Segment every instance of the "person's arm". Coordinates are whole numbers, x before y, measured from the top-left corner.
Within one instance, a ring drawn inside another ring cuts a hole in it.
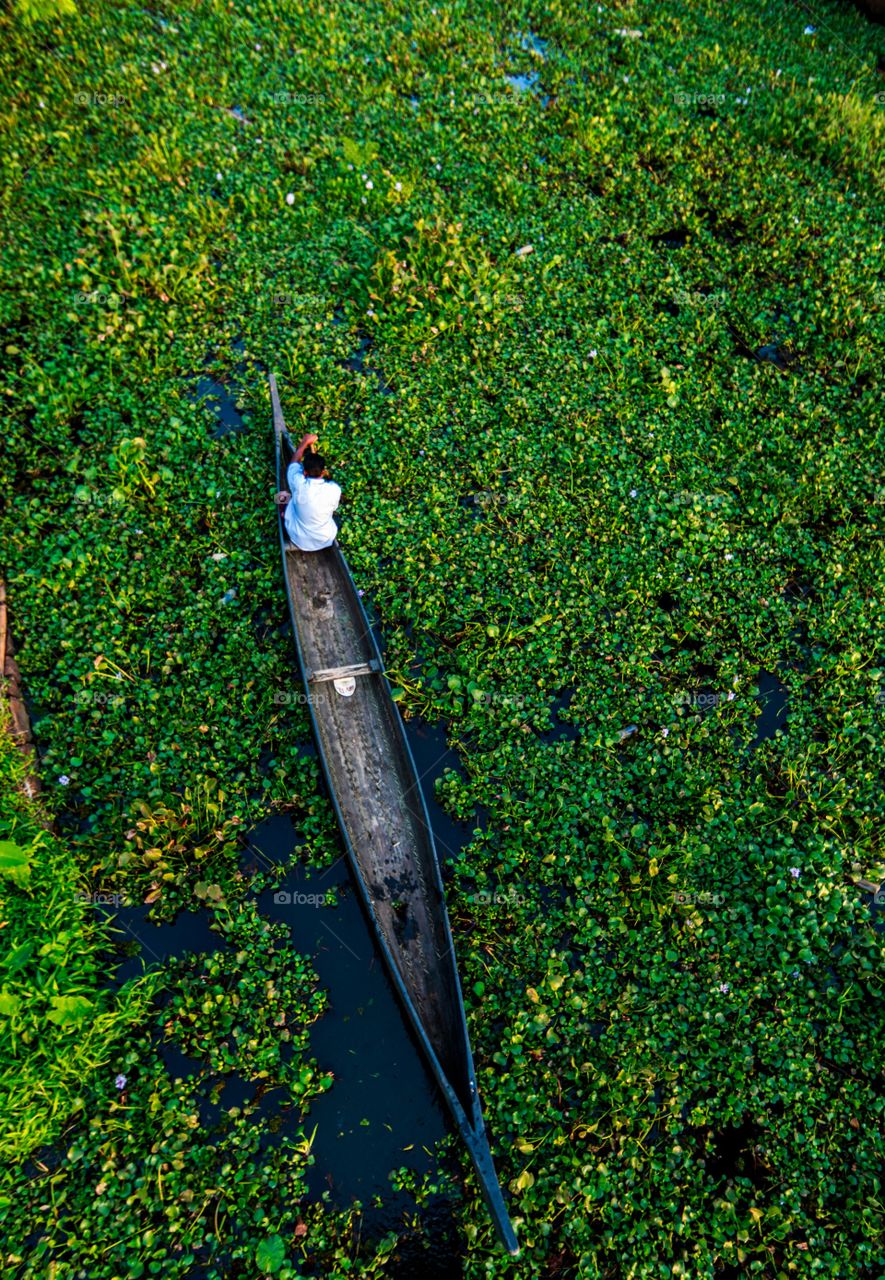
[[[318,436],[312,433],[306,433],[303,437],[300,443],[294,453],[292,461],[300,464],[304,453],[309,447],[317,442]]]

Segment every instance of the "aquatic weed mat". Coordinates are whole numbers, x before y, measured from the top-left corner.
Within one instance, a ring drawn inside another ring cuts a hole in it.
[[[337,857],[333,817],[309,752],[275,542],[267,370],[276,371],[291,432],[315,429],[345,493],[341,542],[380,619],[403,715],[444,721],[465,765],[438,785],[452,816],[489,815],[455,865],[448,899],[489,1128],[524,1250],[517,1262],[498,1256],[471,1176],[458,1212],[465,1276],[877,1275],[884,1264],[877,1223],[882,1161],[881,944],[875,907],[854,881],[882,882],[883,661],[881,408],[883,33],[849,5],[436,5],[93,6],[24,23],[21,6],[3,18],[2,294],[6,578],[48,797],[82,873],[171,915],[184,904],[240,901],[240,832],[275,808],[292,812],[316,861]],[[147,1224],[139,1195],[108,1212],[66,1155],[39,1231],[59,1242],[58,1273],[186,1275],[191,1264],[165,1212]],[[381,1272],[384,1250],[337,1237],[319,1211],[294,1226],[257,1222],[237,1242],[262,1270],[283,1275]],[[28,1240],[37,1185],[21,1182],[8,1209]],[[128,1152],[149,1148],[149,1128],[114,1116]],[[6,1264],[13,1275],[42,1275],[33,1242]]]

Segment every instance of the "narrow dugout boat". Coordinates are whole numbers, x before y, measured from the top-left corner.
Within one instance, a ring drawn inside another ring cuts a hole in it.
[[[384,673],[381,654],[339,544],[317,552],[301,552],[288,541],[281,507],[278,522],[291,621],[319,755],[346,848],[352,872],[391,979],[467,1149],[501,1244],[512,1254],[520,1252],[492,1160],[481,1111],[464,1008],[434,840],[410,749]],[[294,449],[285,428],[275,377],[271,377],[278,491],[286,488],[286,470]]]

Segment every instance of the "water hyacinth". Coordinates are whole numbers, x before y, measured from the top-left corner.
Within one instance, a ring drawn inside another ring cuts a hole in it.
[[[1,1042],[14,1104],[1,1119],[5,1255],[22,1274],[185,1279],[197,1268],[247,1275],[408,1274],[418,1236],[441,1272],[491,1276],[878,1276],[880,1268],[879,938],[856,877],[879,884],[885,720],[872,673],[881,669],[883,454],[872,411],[883,390],[877,336],[883,111],[874,85],[876,32],[856,6],[834,5],[815,33],[776,4],[533,7],[534,32],[499,6],[338,8],[334,18],[310,5],[198,5],[170,7],[58,5],[27,29],[19,0],[5,12],[0,64],[11,150],[3,202],[6,501],[0,510],[9,609],[55,834],[25,821],[14,766],[0,751]],[[365,1066],[358,1020],[327,1022],[320,1069],[307,1039],[324,1006],[314,915],[282,920],[273,893],[309,864],[323,874],[342,853],[297,677],[277,546],[266,369],[276,372],[290,429],[315,432],[344,491],[340,543],[380,626],[385,664],[427,791],[494,1158],[524,1247],[516,1262],[498,1254],[464,1151],[397,1130],[383,1068],[352,1105],[345,1078]],[[342,1131],[376,1134],[353,1168],[390,1232],[368,1231],[339,1177],[335,1204],[322,1198],[332,1110]],[[88,911],[69,886],[109,885],[131,905]],[[250,852],[262,824],[287,833],[280,859],[268,867]],[[114,678],[126,707],[72,696]],[[215,436],[222,395],[239,408],[238,430]],[[188,923],[190,946],[175,956],[160,941]]]

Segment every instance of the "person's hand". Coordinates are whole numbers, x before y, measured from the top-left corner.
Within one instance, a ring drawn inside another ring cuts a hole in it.
[[[286,506],[291,499],[291,495],[288,491],[282,490],[276,493],[274,499],[277,506]]]
[[[308,446],[317,443],[318,439],[318,435],[313,433],[308,433],[303,436],[302,443],[303,445]]]

